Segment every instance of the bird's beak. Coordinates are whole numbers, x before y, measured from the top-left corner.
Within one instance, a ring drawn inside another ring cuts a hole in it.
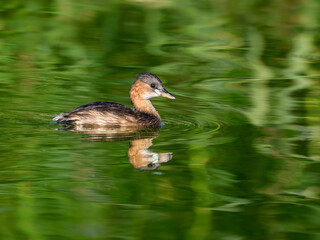
[[[175,99],[175,97],[165,89],[164,88],[161,92],[161,96],[164,97],[171,99]]]

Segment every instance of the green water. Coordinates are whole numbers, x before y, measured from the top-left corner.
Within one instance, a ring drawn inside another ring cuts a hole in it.
[[[0,235],[0,239],[46,240],[57,239],[217,239],[222,240],[269,239],[320,240],[320,235],[320,158],[320,46],[320,2],[316,0],[294,1],[253,1],[183,0],[144,1],[58,0],[47,1],[11,0],[0,3]],[[64,129],[51,121],[55,114],[68,111],[82,104],[97,101],[114,101],[130,106],[129,89],[137,73],[145,71],[157,74],[176,99],[157,98],[152,100],[165,124],[160,130],[150,129]]]

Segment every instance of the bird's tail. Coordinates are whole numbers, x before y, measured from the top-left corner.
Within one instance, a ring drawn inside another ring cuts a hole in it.
[[[74,120],[70,120],[68,117],[68,113],[60,113],[62,114],[57,114],[52,120],[53,122],[60,123],[66,123],[66,124],[74,122],[72,121]]]

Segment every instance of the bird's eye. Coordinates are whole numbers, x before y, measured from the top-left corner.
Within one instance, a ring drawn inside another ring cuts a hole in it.
[[[155,88],[155,84],[153,82],[150,86],[153,88]]]

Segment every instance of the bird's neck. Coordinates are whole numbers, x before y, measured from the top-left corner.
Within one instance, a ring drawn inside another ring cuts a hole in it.
[[[133,105],[137,110],[154,116],[160,119],[161,120],[159,113],[156,110],[149,99],[145,99],[140,93],[139,89],[137,89],[137,85],[135,88],[131,88],[130,93],[130,98]]]
[[[133,105],[135,108],[136,109],[142,112],[150,114],[160,119],[160,115],[159,114],[156,110],[152,104],[150,100],[147,100],[139,96],[137,97],[131,97],[131,101]]]

